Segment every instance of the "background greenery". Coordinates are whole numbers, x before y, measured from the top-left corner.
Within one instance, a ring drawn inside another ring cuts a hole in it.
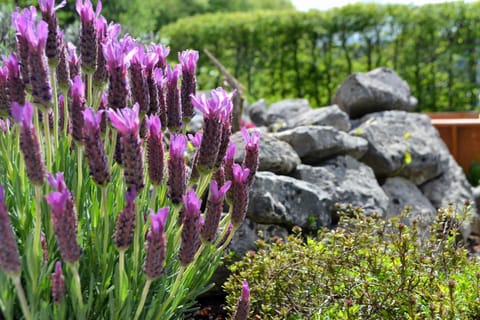
[[[352,72],[369,70],[379,66],[386,66],[394,69],[408,82],[414,94],[418,99],[421,110],[472,110],[478,106],[478,73],[480,14],[480,2],[465,4],[461,2],[419,6],[358,4],[323,12],[270,11],[250,13],[212,14],[182,19],[161,29],[159,35],[168,39],[173,52],[186,48],[208,49],[247,87],[250,100],[266,97],[269,102],[288,97],[306,97],[315,106],[328,105],[338,85]],[[213,67],[204,55],[200,60],[200,83],[205,89],[220,84],[221,78],[211,78]]]

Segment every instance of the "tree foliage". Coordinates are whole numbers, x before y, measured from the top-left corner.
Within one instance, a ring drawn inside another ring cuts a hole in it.
[[[351,5],[324,12],[266,11],[251,13],[208,14],[180,20],[161,29],[159,35],[167,39],[174,52],[187,48],[208,49],[248,88],[250,99],[267,98],[270,102],[281,98],[306,97],[316,106],[329,105],[337,87],[352,72],[367,71],[380,66],[390,67],[397,71],[409,84],[422,110],[470,110],[478,107],[478,68],[480,29],[480,2],[472,3],[452,2],[441,4],[421,6],[361,4]],[[200,62],[200,84],[205,88],[215,87],[221,83],[220,77],[213,79],[209,76],[217,71],[204,57]]]

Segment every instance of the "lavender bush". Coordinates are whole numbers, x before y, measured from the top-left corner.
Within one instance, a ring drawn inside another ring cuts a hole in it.
[[[120,37],[120,26],[106,21],[101,15],[101,1],[95,8],[89,0],[77,0],[76,6],[81,22],[79,49],[63,40],[56,13],[66,2],[55,6],[54,0],[39,0],[39,13],[35,7],[16,10],[11,17],[17,43],[16,52],[4,58],[0,70],[0,289],[0,318],[12,319],[179,319],[192,308],[198,295],[209,288],[209,280],[220,262],[223,251],[244,218],[250,189],[258,163],[259,135],[244,133],[249,157],[242,165],[232,163],[234,148],[230,143],[232,103],[233,94],[217,88],[208,95],[196,96],[195,74],[198,52],[189,50],[179,53],[179,63],[173,66],[166,63],[169,49],[159,44],[144,46],[127,35]],[[187,126],[196,109],[204,114],[205,128],[187,140]],[[248,285],[244,283],[244,298],[235,319],[242,319],[248,304]],[[231,196],[228,202],[230,211],[223,219],[221,215],[229,189]],[[190,156],[186,150],[196,150]]]

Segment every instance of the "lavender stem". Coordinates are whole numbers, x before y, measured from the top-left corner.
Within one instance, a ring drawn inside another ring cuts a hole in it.
[[[149,291],[150,286],[152,282],[152,279],[147,279],[142,294],[141,299],[135,314],[134,320],[138,320],[140,316],[143,309],[143,307],[145,303],[147,295]]]
[[[107,208],[107,202],[108,198],[107,191],[107,186],[102,186],[101,191],[101,212],[103,212],[104,218],[104,230],[103,251],[103,257],[107,257],[107,249],[110,237],[109,236],[109,221],[110,219]]]
[[[24,316],[26,320],[32,320],[32,316],[30,312],[29,308],[25,295],[21,282],[20,277],[20,275],[15,275],[12,279],[15,285],[17,293],[18,298],[20,301],[20,305]]]
[[[49,108],[46,108],[43,112],[43,122],[45,138],[46,154],[46,164],[47,166],[46,171],[49,172],[52,170],[52,153],[51,138],[49,120]]]

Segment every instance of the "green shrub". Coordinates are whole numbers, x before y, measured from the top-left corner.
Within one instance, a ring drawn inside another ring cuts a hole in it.
[[[265,98],[270,102],[283,98],[305,97],[315,106],[329,105],[337,87],[351,72],[366,71],[381,66],[391,67],[409,83],[413,93],[419,100],[419,106],[422,111],[463,110],[473,109],[478,106],[477,66],[479,59],[478,43],[480,28],[480,2],[473,3],[454,2],[441,4],[422,6],[359,4],[347,6],[324,12],[267,11],[250,13],[224,13],[204,15],[182,19],[161,29],[158,36],[167,39],[174,53],[189,47],[209,50],[247,87],[250,100]],[[198,80],[202,88],[207,89],[220,85],[222,79],[207,58],[202,58],[200,64],[202,72]],[[212,71],[218,77],[212,78]]]
[[[244,279],[250,284],[252,305],[251,314],[260,319],[480,319],[480,264],[470,259],[459,238],[459,227],[462,222],[457,220],[455,210],[450,208],[439,212],[437,220],[430,231],[428,239],[420,244],[420,233],[415,222],[409,227],[395,219],[386,221],[376,216],[366,217],[357,210],[350,218],[344,213],[336,230],[320,229],[317,238],[304,239],[298,230],[284,242],[279,240],[271,244],[260,242],[258,253],[251,252],[243,260],[231,265],[231,276],[224,286],[227,293],[227,301],[230,311],[235,306],[240,288],[240,280]]]

